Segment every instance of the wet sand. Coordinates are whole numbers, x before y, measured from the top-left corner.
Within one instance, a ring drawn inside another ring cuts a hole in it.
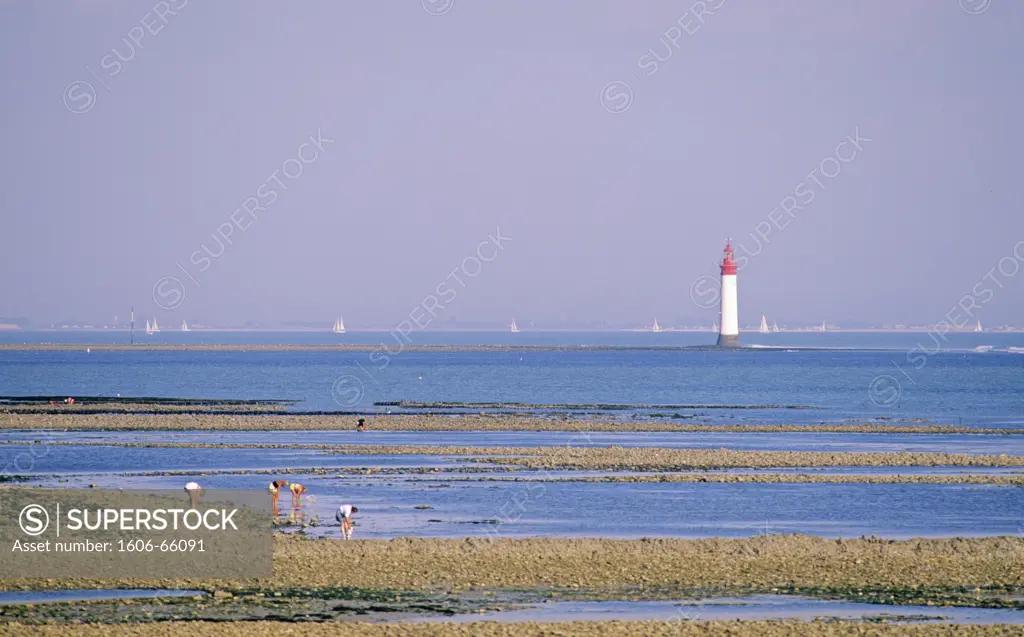
[[[15,413],[0,405],[0,429],[55,429],[73,431],[107,430],[232,431],[277,431],[300,430],[348,431],[355,430],[357,418],[364,418],[370,431],[541,431],[632,432],[811,433],[976,434],[1024,435],[1024,429],[976,428],[944,425],[879,422],[809,425],[774,425],[762,424],[706,425],[659,421],[620,421],[542,418],[522,415],[466,415],[458,416],[417,414],[380,416],[362,415],[321,415],[281,414],[276,406],[258,407],[262,414],[242,413],[223,414],[211,413],[166,413],[174,411],[197,411],[193,408],[138,404],[112,408],[109,404],[62,406],[55,408],[36,406],[23,411],[44,411],[48,413]],[[116,411],[148,413],[92,413]],[[227,407],[208,408],[212,412]]]
[[[492,448],[487,454],[502,457],[472,458],[472,461],[521,466],[532,469],[569,470],[577,469],[647,471],[684,471],[692,469],[802,467],[849,466],[1024,466],[1024,456],[902,452],[838,452],[746,451],[641,447],[582,447],[551,447],[547,448]]]
[[[531,473],[520,477],[496,477],[490,474],[513,473],[520,470],[516,467],[487,467],[466,466],[460,467],[314,467],[263,469],[201,470],[203,476],[292,475],[333,478],[346,476],[371,477],[388,477],[401,476],[425,482],[440,483],[493,482],[544,483],[736,483],[800,484],[821,483],[854,484],[964,484],[1024,487],[1024,473],[1008,475],[984,474],[919,474],[910,475],[888,474],[754,473],[654,473],[638,475],[564,476]],[[196,476],[197,470],[168,470],[164,471],[134,471],[122,473],[124,477],[149,477]],[[467,477],[437,477],[438,473],[464,475]]]
[[[668,474],[586,477],[575,478],[571,477],[547,479],[542,481],[550,482],[623,483],[759,483],[782,484],[837,483],[846,484],[982,484],[1024,487],[1024,476],[966,475],[830,475],[789,473],[785,474],[723,474],[699,473],[697,474]],[[529,482],[530,478],[486,478],[472,478],[479,481],[518,481]]]
[[[387,478],[402,477],[416,481],[435,483],[504,482],[527,483],[746,483],[791,484],[829,483],[846,484],[964,484],[1024,487],[1024,472],[1016,472],[1006,475],[986,473],[978,474],[950,474],[930,473],[906,475],[895,473],[871,474],[799,473],[663,473],[587,476],[555,476],[545,473],[530,473],[522,476],[496,477],[496,474],[520,472],[519,468],[512,466],[492,467],[474,466],[444,467],[430,466],[376,467],[286,467],[271,469],[246,469],[202,470],[188,469],[153,471],[127,471],[119,475],[126,477],[150,477],[195,476],[198,472],[205,476],[304,475],[312,478],[371,477]],[[460,475],[465,477],[439,477],[438,474]]]
[[[0,584],[6,590],[101,588],[156,588],[218,590],[349,587],[444,590],[495,587],[546,587],[599,589],[607,600],[621,598],[618,587],[667,587],[671,590],[743,589],[772,592],[817,588],[928,587],[951,589],[982,587],[1024,587],[1024,537],[889,540],[879,539],[828,539],[802,535],[764,536],[742,539],[646,539],[638,540],[572,539],[492,539],[487,538],[363,540],[313,539],[277,534],[274,540],[274,578],[227,581],[201,580],[83,580],[79,579],[5,580]]]
[[[836,540],[796,535],[704,540],[486,539],[315,540],[276,534],[273,578],[244,580],[0,580],[0,589],[171,588],[206,590],[228,597],[253,593],[301,597],[303,591],[327,591],[351,586],[361,590],[426,591],[458,597],[465,591],[512,589],[561,591],[559,599],[576,594],[591,599],[672,599],[699,591],[735,591],[833,595],[852,599],[865,593],[881,600],[933,600],[936,594],[964,595],[978,587],[1020,593],[1024,588],[1024,539],[1015,537],[893,540]],[[683,471],[694,469],[851,466],[932,467],[1024,467],[1024,456],[932,453],[879,453],[751,451],[651,448],[595,448],[586,441],[584,431],[815,431],[814,426],[710,426],[657,423],[586,422],[510,416],[460,417],[417,415],[371,418],[371,428],[382,430],[518,431],[524,430],[580,432],[579,446],[515,447],[387,445],[217,444],[158,442],[45,442],[40,444],[96,446],[237,449],[312,449],[344,455],[400,455],[458,456],[466,471],[485,467],[547,479],[533,470]],[[283,614],[292,621],[228,622],[205,621],[148,623],[143,616],[121,625],[20,625],[0,622],[0,632],[13,635],[159,636],[252,635],[486,636],[555,635],[851,635],[1018,635],[1021,626],[890,625],[860,622],[580,622],[553,624],[426,624],[302,623],[302,617]],[[352,430],[353,416],[185,414],[0,414],[0,428],[91,430]],[[927,475],[691,474],[558,477],[551,481],[612,482],[775,482],[956,483],[1024,486],[1024,475]],[[979,433],[978,429],[868,423],[822,426],[826,432]],[[344,469],[324,469],[325,474],[343,473]]]
[[[1024,467],[1024,456],[912,452],[818,452],[796,451],[737,451],[725,449],[683,449],[648,447],[485,447],[463,446],[298,444],[77,441],[39,441],[41,447],[52,446],[199,449],[298,449],[324,451],[332,454],[353,456],[370,455],[467,456],[463,460],[467,462],[509,465],[538,470],[609,470],[650,472],[667,471],[678,472],[699,469],[860,466],[906,467],[913,466],[990,467]],[[0,445],[25,445],[26,441],[0,441]]]
[[[431,540],[401,539],[377,542],[312,541],[284,536],[275,546],[275,578],[302,586],[354,585],[379,587],[474,586],[562,586],[611,587],[625,585],[666,585],[696,588],[748,586],[762,589],[780,586],[887,586],[1024,585],[1024,538],[878,540],[833,540],[804,536],[769,536],[739,540],[712,539],[704,540],[647,539],[637,540],[570,539],[480,540]],[[356,565],[355,572],[343,567]]]
[[[589,622],[500,624],[491,622],[481,623],[399,624],[333,623],[237,622],[229,624],[189,622],[119,625],[32,626],[8,625],[4,627],[12,637],[251,637],[277,637],[281,635],[292,637],[346,636],[363,637],[588,637],[596,635],[607,637],[632,637],[638,635],[653,637],[742,637],[747,636],[782,637],[862,637],[866,635],[920,637],[1007,637],[1020,635],[1020,625],[921,625],[867,624],[860,622],[817,622],[771,621],[749,622],[729,621],[695,622],[652,621],[648,622]]]

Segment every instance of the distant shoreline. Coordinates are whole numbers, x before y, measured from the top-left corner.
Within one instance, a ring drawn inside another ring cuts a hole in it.
[[[400,347],[403,352],[542,352],[649,351],[675,352],[688,351],[748,352],[773,351],[892,351],[904,348],[803,346],[783,345],[751,345],[734,348],[723,348],[713,344],[680,346],[676,345],[543,345],[487,344],[417,345],[407,344]],[[81,352],[85,350],[100,352],[155,351],[236,352],[322,352],[370,353],[382,350],[381,344],[183,344],[151,343],[147,344],[75,343],[0,343],[0,351],[70,351]],[[389,348],[399,347],[393,344],[387,344]]]
[[[928,333],[934,331],[935,327],[895,328],[830,328],[824,332],[812,327],[802,328],[783,328],[770,334],[901,333]],[[280,333],[331,334],[331,330],[314,328],[231,328],[190,326],[189,332],[208,333]],[[68,327],[64,328],[29,328],[12,325],[0,325],[0,330],[11,332],[38,333],[61,333],[78,332],[101,333],[131,333],[129,328]],[[526,328],[519,333],[602,333],[606,334],[621,333],[656,333],[647,328]],[[507,328],[466,327],[462,328],[436,328],[418,331],[415,333],[510,333]],[[987,329],[983,332],[976,332],[972,329],[950,330],[949,333],[968,334],[1024,334],[1024,327],[1012,329]],[[396,327],[365,327],[348,329],[336,337],[343,338],[346,333],[388,333],[396,331]],[[696,333],[717,335],[719,331],[706,328],[677,328],[663,327],[660,333]],[[762,333],[756,328],[740,328],[740,334],[757,334]],[[165,329],[158,333],[178,333],[179,329]],[[144,335],[144,329],[136,329],[137,334]]]

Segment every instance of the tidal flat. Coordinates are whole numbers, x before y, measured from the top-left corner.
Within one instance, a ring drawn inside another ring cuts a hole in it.
[[[173,598],[0,605],[0,633],[14,635],[176,636],[181,635],[561,635],[621,634],[686,635],[993,635],[1019,635],[1024,591],[1019,578],[1024,543],[1012,537],[1010,550],[998,541],[889,542],[874,540],[823,542],[817,538],[779,536],[747,542],[694,543],[682,552],[677,542],[614,543],[583,541],[573,543],[519,542],[347,542],[278,537],[274,578],[230,581],[194,580],[188,585],[195,594]],[[174,592],[182,580],[49,580],[20,583],[30,587],[139,587]],[[583,607],[612,609],[626,621],[550,621],[549,616],[579,615]],[[718,579],[672,577],[689,569],[707,572],[710,565],[721,575]],[[473,570],[486,569],[495,585],[480,586]],[[335,574],[333,583],[306,576],[315,571]],[[758,607],[758,599],[771,598],[778,609]],[[741,618],[767,612],[775,617],[770,621]],[[367,580],[407,585],[382,587],[363,585]],[[366,577],[355,587],[349,574],[366,572]],[[621,569],[628,559],[635,570],[639,578]],[[972,584],[950,585],[955,578]],[[474,560],[466,551],[484,553]],[[657,612],[657,622],[643,618]],[[664,566],[645,576],[654,564]],[[433,577],[440,567],[443,580]]]
[[[699,425],[657,421],[567,420],[527,416],[409,415],[370,418],[371,433],[355,433],[353,416],[275,413],[0,413],[1,451],[29,445],[34,486],[99,483],[97,489],[130,484],[167,489],[193,477],[209,488],[265,489],[268,474],[302,480],[318,498],[309,512],[330,518],[340,502],[359,498],[358,536],[373,539],[335,540],[337,527],[294,528],[275,534],[274,577],[232,581],[195,579],[5,580],[4,590],[149,589],[202,592],[174,599],[16,604],[0,608],[0,633],[16,635],[223,635],[246,634],[497,635],[608,634],[1017,635],[1019,624],[1024,616],[1024,539],[1011,535],[1024,462],[1014,431],[885,422],[823,425]],[[616,605],[623,621],[597,623],[544,614],[570,603],[665,604],[688,608],[684,600],[747,599],[754,595],[874,605],[879,609],[855,620],[823,609],[820,621],[713,616],[699,618],[680,610],[681,621],[660,621]],[[529,514],[519,522],[487,526],[532,482]],[[602,501],[624,510],[621,528],[600,532],[588,509]],[[956,621],[953,608],[999,610],[1001,620],[970,615],[965,626],[940,627],[920,622]],[[943,527],[944,512],[954,505],[975,527]],[[750,532],[747,522],[764,515],[764,536],[720,537]],[[882,524],[858,506],[879,508],[896,522]],[[835,533],[915,539],[825,538]],[[493,623],[515,615],[548,623]],[[1002,537],[920,538],[932,533]],[[798,504],[828,502],[811,512]]]
[[[797,535],[772,535],[741,539],[714,538],[694,540],[659,538],[632,540],[572,538],[493,539],[489,538],[361,540],[311,539],[290,535],[274,534],[274,577],[227,581],[209,580],[154,580],[12,579],[2,581],[4,590],[34,590],[84,588],[152,588],[208,590],[356,588],[448,590],[482,588],[552,587],[602,589],[614,600],[616,588],[642,586],[692,590],[737,589],[772,592],[779,588],[841,587],[859,589],[934,587],[944,589],[1024,589],[1024,538],[1012,537],[889,540],[877,538],[834,539]]]
[[[103,589],[184,589],[194,594],[171,598],[0,605],[0,626],[10,635],[247,635],[251,634],[456,635],[585,635],[593,634],[718,635],[1019,635],[1018,614],[1024,611],[1024,539],[1006,538],[891,541],[878,539],[830,540],[805,536],[767,536],[744,540],[437,540],[350,541],[309,539],[279,535],[275,537],[274,577],[238,580],[6,580],[6,590]],[[501,621],[502,613],[535,612],[541,617],[560,608],[577,609],[617,600],[616,609],[672,615],[672,621],[513,623],[474,622],[474,614]],[[765,601],[782,606],[775,621],[702,621],[702,614],[709,618],[762,612]],[[959,617],[975,619],[968,625],[916,625]],[[855,606],[860,620],[850,621],[849,610]],[[786,621],[788,611],[806,621]],[[805,615],[818,605],[822,615]],[[444,623],[408,624],[414,621],[439,621]],[[986,623],[984,617],[997,618],[1001,623]]]
[[[423,624],[368,624],[364,623],[300,624],[268,621],[224,623],[176,622],[159,624],[46,626],[8,625],[10,637],[234,637],[268,637],[282,635],[293,637],[335,636],[376,637],[586,637],[594,635],[613,637],[643,635],[651,637],[742,637],[746,636],[853,637],[873,636],[940,637],[1007,637],[1020,635],[1020,627],[1015,625],[938,625],[866,624],[859,622],[817,622],[771,621],[749,622],[726,621],[704,622],[651,621],[645,622],[581,622],[501,624],[492,622]]]
[[[249,443],[173,442],[150,441],[130,442],[73,440],[49,440],[43,441],[5,440],[0,445],[16,445],[37,444],[41,447],[110,447],[152,449],[245,449],[321,451],[340,456],[444,456],[461,457],[466,462],[513,465],[530,469],[561,470],[680,471],[699,469],[859,466],[913,467],[1024,467],[1024,456],[979,454],[912,452],[857,452],[765,451],[644,447],[575,447],[567,446],[545,447],[493,447],[453,445],[349,445],[327,444]]]
[[[364,418],[369,431],[499,432],[504,431],[619,433],[637,432],[720,433],[839,433],[1024,435],[1024,428],[974,427],[881,419],[870,421],[824,424],[710,424],[685,423],[669,418],[642,420],[610,420],[605,418],[543,417],[524,414],[467,414],[451,415],[414,413],[385,415],[373,414],[317,414],[283,413],[280,405],[247,405],[231,402],[221,405],[116,404],[88,402],[71,406],[58,405],[0,406],[0,430],[25,429],[78,431],[354,431],[357,418]]]

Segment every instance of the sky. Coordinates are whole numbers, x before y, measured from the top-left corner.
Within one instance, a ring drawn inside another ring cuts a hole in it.
[[[425,304],[435,308],[435,327],[450,322],[559,324],[597,321],[618,325],[717,321],[714,286],[726,237],[737,247],[740,324],[756,323],[762,313],[782,324],[842,322],[1024,324],[1024,226],[1017,181],[1023,140],[1024,3],[996,0],[868,0],[841,2],[530,0],[503,3],[463,0],[248,2],[243,1],[0,0],[0,236],[0,315],[36,321],[124,319],[130,306],[168,326],[185,320],[210,324],[331,322],[342,314],[348,327],[394,325]]]

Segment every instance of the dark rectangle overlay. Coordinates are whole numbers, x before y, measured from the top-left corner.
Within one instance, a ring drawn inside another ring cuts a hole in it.
[[[229,578],[267,577],[272,575],[272,527],[266,492],[242,490],[205,490],[191,494],[185,490],[128,490],[0,488],[0,578],[86,578],[90,579],[153,578]]]

